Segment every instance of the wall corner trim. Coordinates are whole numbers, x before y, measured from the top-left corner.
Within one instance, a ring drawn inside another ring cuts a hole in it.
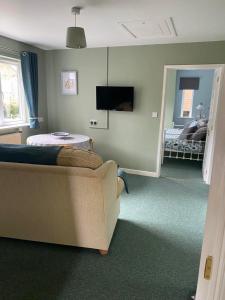
[[[156,172],[145,171],[141,170],[130,169],[124,168],[120,168],[123,170],[127,173],[130,174],[138,175],[142,176],[153,177],[159,177],[158,173]]]

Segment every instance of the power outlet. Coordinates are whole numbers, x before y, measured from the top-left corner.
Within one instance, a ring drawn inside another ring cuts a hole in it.
[[[97,127],[98,123],[98,121],[94,119],[91,119],[89,122],[89,127],[93,127],[93,128]]]

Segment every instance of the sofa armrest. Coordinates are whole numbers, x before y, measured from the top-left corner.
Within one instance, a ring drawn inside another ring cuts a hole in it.
[[[107,160],[109,161],[104,162],[100,167],[95,170],[96,175],[99,177],[104,178],[107,174],[109,172],[111,173],[112,172],[117,175],[117,166],[116,162],[112,160]]]
[[[118,176],[118,168],[117,164],[114,161],[110,160],[112,161],[108,161],[101,166],[97,171],[100,177],[105,178],[103,177],[107,177],[107,179],[105,183],[105,185],[107,184],[107,180],[109,180],[109,185],[110,183],[110,182],[114,182],[116,177],[116,197],[118,198],[122,192],[124,188],[124,181],[119,177]],[[108,188],[107,189],[108,191]]]
[[[118,217],[120,208],[120,204],[119,199],[117,196],[118,192],[118,185],[117,168],[117,164],[113,161],[106,161],[97,171],[101,177],[101,183],[102,197],[104,213],[105,233],[107,240],[107,248],[101,250],[108,250],[109,246],[113,233]]]
[[[121,194],[124,189],[125,185],[123,179],[119,177],[117,179],[117,198],[119,198]]]
[[[110,161],[105,162],[101,167],[96,170],[98,174],[102,181],[102,192],[105,205],[106,208],[111,206],[114,202],[117,197],[117,165],[114,161],[110,160]]]

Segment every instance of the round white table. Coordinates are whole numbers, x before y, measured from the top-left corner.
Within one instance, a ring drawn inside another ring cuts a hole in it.
[[[92,149],[92,140],[88,136],[77,134],[70,134],[69,136],[63,137],[56,136],[50,133],[51,134],[43,134],[35,135],[28,137],[26,142],[28,145],[39,146],[51,146],[55,145],[62,146],[67,146],[69,145],[81,148],[90,149]]]

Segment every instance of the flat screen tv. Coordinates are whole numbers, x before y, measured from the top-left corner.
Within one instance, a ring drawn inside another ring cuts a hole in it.
[[[105,110],[126,111],[133,111],[134,93],[134,88],[132,87],[107,86],[96,86],[96,106],[97,110]]]

